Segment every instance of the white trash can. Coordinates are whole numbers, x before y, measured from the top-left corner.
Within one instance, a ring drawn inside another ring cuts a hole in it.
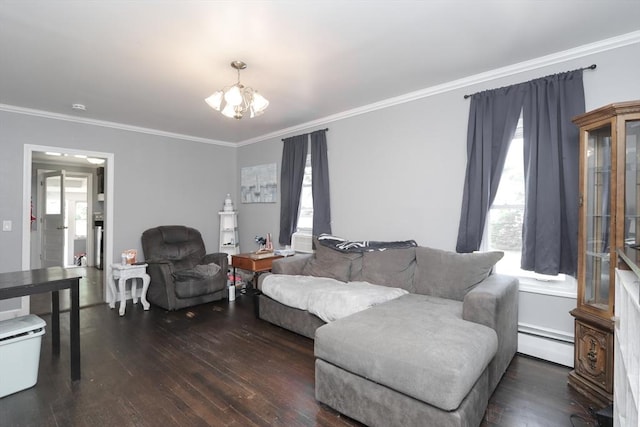
[[[34,386],[37,382],[42,335],[45,333],[46,322],[34,314],[0,321],[0,398]]]

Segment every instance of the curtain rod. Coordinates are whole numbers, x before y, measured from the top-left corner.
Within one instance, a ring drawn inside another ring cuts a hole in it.
[[[315,131],[305,134],[300,134],[303,135],[307,135],[314,132],[321,131],[328,131],[329,129],[330,128],[325,128],[323,129],[319,129]],[[280,140],[282,141],[286,141],[284,140],[288,138],[284,138],[282,139]]]
[[[592,70],[596,69],[597,65],[595,64],[593,64],[587,67],[580,68],[577,70]],[[464,99],[467,99],[474,95],[475,94],[466,94],[465,96],[464,94]],[[477,93],[479,93],[478,91]]]

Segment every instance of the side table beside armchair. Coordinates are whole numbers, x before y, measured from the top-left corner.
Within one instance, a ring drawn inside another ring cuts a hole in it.
[[[131,292],[133,304],[136,304],[138,299],[136,293],[137,288],[136,283],[138,278],[142,279],[143,285],[140,297],[144,310],[149,310],[150,305],[146,297],[150,282],[150,276],[146,273],[147,263],[142,264],[111,264],[111,277],[109,281],[109,286],[112,294],[112,298],[109,304],[110,308],[114,308],[119,297],[120,300],[119,315],[124,316],[126,308],[126,281],[131,278]]]

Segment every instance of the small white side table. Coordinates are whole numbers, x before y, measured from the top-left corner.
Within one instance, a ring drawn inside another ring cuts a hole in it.
[[[150,305],[146,298],[147,291],[150,283],[150,277],[146,272],[147,263],[143,264],[132,265],[114,264],[111,265],[112,273],[109,282],[110,289],[113,297],[109,304],[110,308],[115,308],[118,294],[120,298],[119,316],[125,315],[126,303],[126,299],[125,295],[126,287],[126,280],[141,278],[143,282],[142,291],[140,297],[144,310],[149,310]],[[133,304],[137,304],[136,287],[136,280],[131,280],[131,292]],[[116,288],[116,279],[117,281],[117,291]]]

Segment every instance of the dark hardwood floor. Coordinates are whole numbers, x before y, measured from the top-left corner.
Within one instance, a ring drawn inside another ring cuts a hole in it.
[[[62,350],[59,357],[52,357],[50,335],[48,330],[42,342],[38,384],[34,387],[0,399],[0,426],[344,426],[361,425],[317,402],[314,397],[314,374],[313,341],[254,318],[252,297],[240,294],[234,303],[222,301],[176,312],[168,312],[153,306],[146,313],[141,306],[129,303],[124,318],[104,304],[81,309],[82,380],[71,383],[69,377],[68,330],[69,313],[61,314]],[[590,403],[567,386],[568,368],[517,355],[491,400],[482,426],[596,426],[588,411]],[[571,414],[578,414],[587,421],[570,421]],[[42,315],[43,319],[49,322],[49,315]]]

